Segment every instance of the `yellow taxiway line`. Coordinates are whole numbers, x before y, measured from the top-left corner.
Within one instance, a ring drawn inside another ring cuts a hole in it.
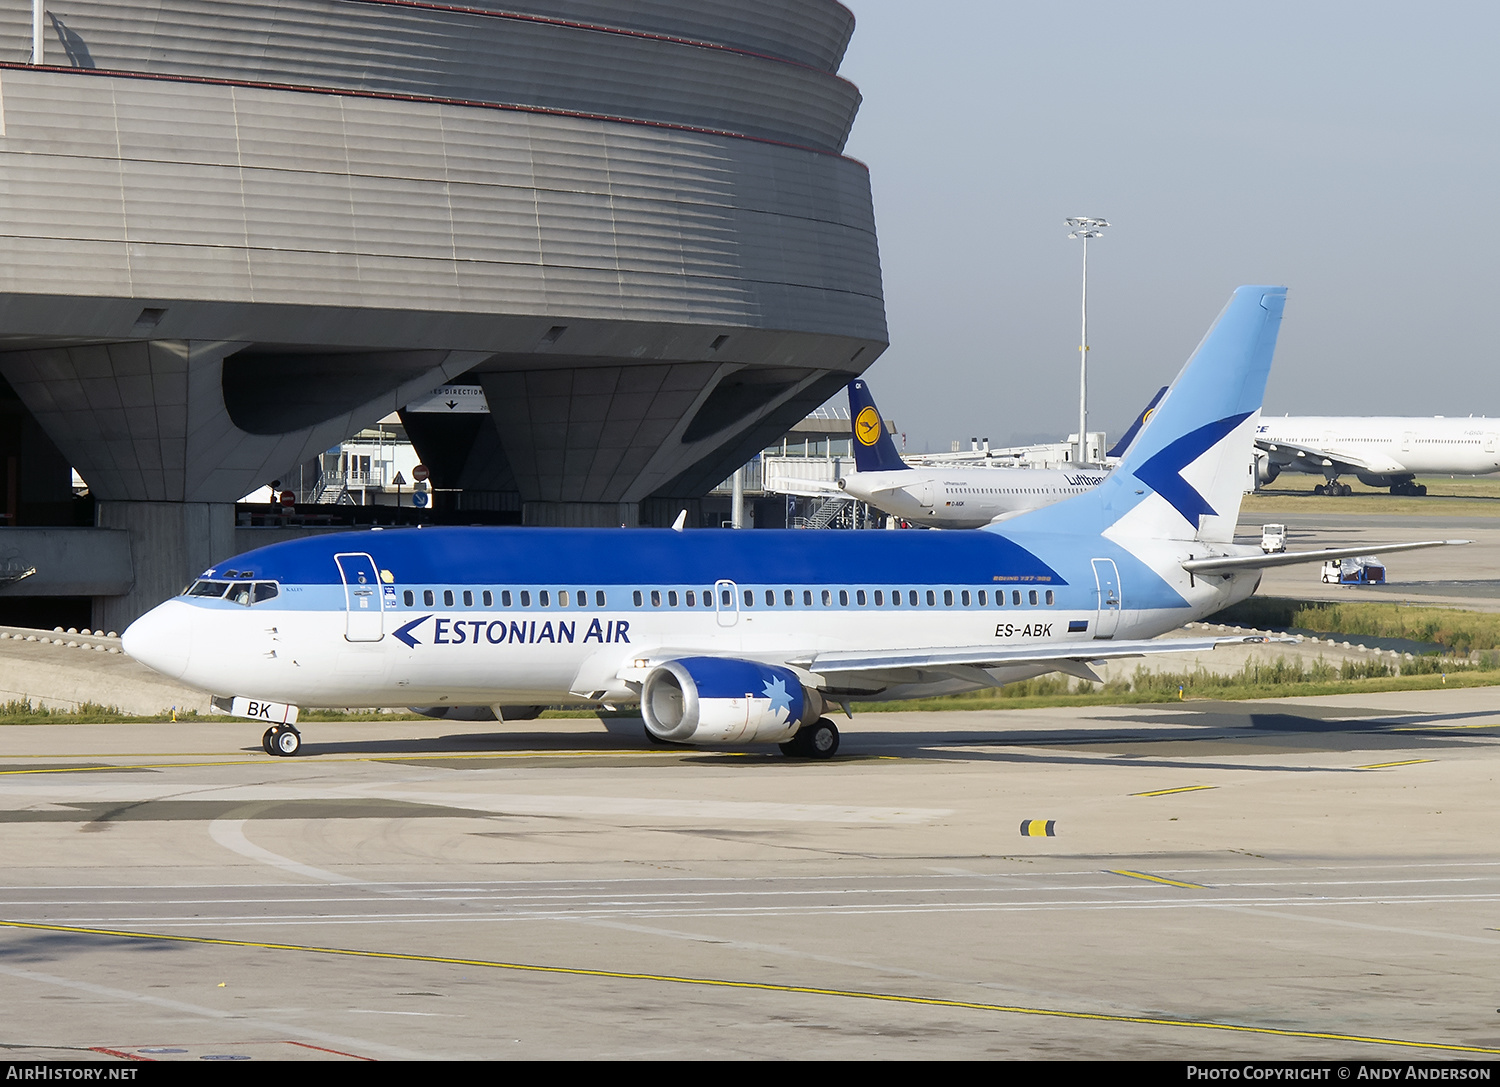
[[[1111,874],[1177,887],[1197,889],[1208,889],[1203,885],[1170,879],[1145,873],[1129,870],[1106,870]]]
[[[573,976],[880,1001],[911,1005],[1026,1015],[1073,1020],[1187,1028],[1280,1037],[1325,1040],[1451,1052],[1500,1055],[1499,1048],[1327,1032],[1297,1030],[1155,1016],[1137,1016],[1006,1005],[888,993],[700,977],[553,966],[478,959],[165,934],[0,920],[0,927],[27,930],[292,952]]]
[[[1207,785],[1195,785],[1191,786],[1128,794],[1139,797],[1151,797],[1205,790],[1218,788],[1217,786]]]

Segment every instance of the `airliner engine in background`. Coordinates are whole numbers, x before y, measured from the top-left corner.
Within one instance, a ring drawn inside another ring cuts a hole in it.
[[[126,652],[161,672],[228,699],[233,712],[266,722],[265,750],[286,756],[300,750],[297,706],[640,705],[647,734],[658,741],[704,744],[779,743],[789,756],[829,757],[839,748],[839,730],[824,713],[832,705],[972,690],[1056,671],[1096,679],[1091,661],[1206,649],[1235,639],[1149,640],[1251,595],[1264,567],[1435,545],[1442,541],[1275,554],[1232,544],[1242,484],[1284,304],[1283,287],[1241,287],[1234,295],[1114,472],[1088,492],[998,525],[967,532],[876,532],[605,530],[518,528],[427,528],[308,537],[252,551],[205,572],[184,594],[153,609],[124,632]]]
[[[1316,494],[1348,495],[1352,489],[1338,478],[1350,474],[1369,487],[1388,487],[1394,495],[1426,495],[1426,486],[1414,483],[1417,474],[1480,475],[1500,471],[1500,421],[1484,418],[1326,417],[1262,417],[1255,436],[1255,481],[1258,486],[1270,483],[1284,470],[1324,476],[1325,483],[1314,486]]]
[[[909,522],[938,528],[974,528],[1003,521],[1028,511],[1057,503],[1097,487],[1108,473],[1102,467],[1084,466],[1070,470],[960,466],[912,467],[901,458],[864,379],[857,379],[848,385],[853,451],[856,471],[838,480],[837,486],[850,496]],[[1165,390],[1161,391],[1108,456],[1116,456],[1128,445]]]

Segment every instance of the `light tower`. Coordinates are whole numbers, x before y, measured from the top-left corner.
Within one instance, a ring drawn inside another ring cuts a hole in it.
[[[1088,350],[1087,329],[1087,248],[1089,239],[1102,237],[1102,231],[1111,225],[1103,218],[1083,217],[1073,217],[1065,220],[1065,225],[1071,228],[1070,239],[1083,239],[1082,309],[1080,355],[1080,407],[1078,441],[1078,464],[1087,463],[1086,393],[1087,354]]]

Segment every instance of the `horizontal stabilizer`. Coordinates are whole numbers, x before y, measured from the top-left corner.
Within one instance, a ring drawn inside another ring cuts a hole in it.
[[[1192,559],[1182,562],[1182,568],[1193,574],[1225,573],[1383,554],[1453,545],[1462,545],[1472,542],[1467,540],[1440,540],[1405,543],[1370,544],[1354,547],[1332,548],[1306,552],[1286,552]]]
[[[1130,640],[1119,641],[1095,640],[1027,646],[992,646],[862,653],[830,653],[786,662],[791,665],[826,676],[913,669],[937,669],[961,666],[987,668],[1026,664],[1051,664],[1060,671],[1069,662],[1086,662],[1169,653],[1208,651],[1222,645],[1292,640],[1252,636],[1210,638]]]

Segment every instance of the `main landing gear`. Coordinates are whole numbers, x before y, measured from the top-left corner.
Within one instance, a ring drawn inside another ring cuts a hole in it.
[[[1404,482],[1391,485],[1390,490],[1391,495],[1410,496],[1427,496],[1427,486],[1412,482]]]
[[[815,722],[800,729],[792,739],[779,745],[781,752],[788,757],[820,759],[831,759],[836,753],[839,746],[839,731],[833,722],[827,718],[821,718]]]
[[[301,743],[300,734],[292,725],[275,725],[268,729],[263,736],[263,748],[268,754],[278,756],[294,756],[300,751]]]
[[[1316,485],[1313,489],[1313,494],[1328,496],[1348,496],[1353,492],[1349,484],[1342,484],[1335,481],[1331,481],[1326,484]]]

